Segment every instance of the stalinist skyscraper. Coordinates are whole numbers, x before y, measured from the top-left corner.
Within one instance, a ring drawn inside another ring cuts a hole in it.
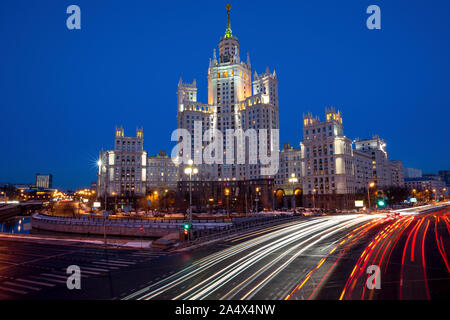
[[[177,93],[178,101],[177,125],[179,129],[187,129],[191,135],[191,157],[199,170],[194,180],[199,181],[245,181],[265,179],[273,179],[273,175],[261,175],[261,167],[265,166],[259,161],[255,162],[248,159],[261,157],[259,147],[262,140],[258,138],[254,147],[258,150],[258,154],[248,154],[254,141],[246,140],[246,159],[245,164],[239,163],[228,164],[225,160],[227,152],[233,152],[230,141],[223,140],[223,164],[201,164],[197,161],[208,143],[199,139],[195,140],[194,135],[199,132],[200,122],[202,135],[209,129],[217,129],[225,135],[227,129],[236,130],[241,129],[246,133],[250,128],[257,132],[264,128],[267,133],[267,154],[278,154],[279,143],[278,130],[272,138],[272,129],[279,129],[278,90],[278,84],[276,71],[270,72],[268,66],[264,73],[258,75],[255,70],[252,78],[252,72],[249,53],[245,62],[240,60],[240,44],[238,39],[231,29],[230,18],[230,11],[231,5],[227,5],[227,23],[224,36],[220,39],[218,47],[218,55],[215,48],[209,62],[208,75],[208,103],[201,103],[197,101],[197,87],[195,79],[192,83],[184,83],[180,77]],[[183,165],[180,165],[180,180],[186,180],[182,176]]]

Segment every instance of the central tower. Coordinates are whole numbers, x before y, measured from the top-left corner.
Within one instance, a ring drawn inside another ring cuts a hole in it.
[[[227,15],[228,19],[225,34],[219,41],[219,56],[217,60],[215,48],[208,70],[208,104],[217,105],[219,114],[224,111],[231,112],[231,104],[244,100],[251,95],[251,69],[249,57],[247,54],[247,63],[241,63],[239,52],[240,47],[238,38],[232,34],[230,23],[230,11],[231,5],[227,4]]]
[[[217,130],[224,134],[227,130],[250,129],[257,132],[261,129],[269,129],[269,140],[271,129],[278,129],[278,93],[276,72],[270,73],[267,66],[265,73],[258,75],[255,71],[255,78],[252,83],[252,71],[248,52],[246,62],[241,61],[240,54],[240,44],[238,39],[231,29],[231,4],[226,5],[227,13],[227,23],[224,35],[220,39],[218,45],[219,51],[213,50],[213,56],[209,59],[208,76],[208,104],[197,102],[197,88],[195,80],[191,83],[185,83],[180,79],[178,86],[178,128],[187,129],[191,135],[191,145],[190,156],[195,162],[196,157],[202,154],[208,143],[205,141],[193,139],[195,123],[201,122],[201,130],[202,136],[208,129]],[[222,164],[197,164],[199,172],[193,179],[204,181],[236,181],[260,179],[260,164],[247,162],[243,164],[235,162],[231,164],[223,162]],[[271,139],[268,145],[269,153],[278,152],[278,145],[274,147]],[[223,141],[223,160],[227,152],[227,141]],[[183,170],[184,166],[180,166],[180,178],[184,179]]]

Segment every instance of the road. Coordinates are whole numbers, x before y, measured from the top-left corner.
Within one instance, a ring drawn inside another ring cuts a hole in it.
[[[418,299],[422,300],[450,298],[450,270],[448,258],[450,257],[450,207],[442,207],[423,210],[414,214],[406,214],[382,224],[381,230],[375,223],[366,225],[355,232],[352,240],[348,235],[340,245],[336,247],[336,253],[329,263],[320,270],[320,265],[311,270],[308,276],[312,285],[307,287],[304,282],[294,290],[288,298],[299,298],[299,293],[302,297],[307,293],[310,299],[375,299],[392,300],[396,299],[405,300]],[[370,235],[366,241],[354,245],[355,239],[364,234]],[[374,285],[376,277],[370,276],[379,276],[379,287],[369,291],[367,284]],[[341,261],[342,257],[356,261],[350,264]],[[366,271],[369,266],[378,267],[370,272]],[[331,254],[324,259],[330,259]],[[317,287],[316,283],[323,284]],[[303,294],[301,289],[304,284]]]
[[[228,241],[228,247],[198,260],[175,274],[125,297],[127,299],[287,299],[450,299],[450,271],[448,261],[450,251],[449,206],[438,209],[434,208],[404,213],[398,217],[390,217],[385,214],[324,217],[302,221]],[[367,267],[372,265],[374,269],[367,273]]]
[[[11,299],[113,299],[119,290],[123,290],[123,283],[138,266],[146,266],[153,261],[165,257],[167,253],[143,251],[135,249],[105,249],[93,247],[86,247],[84,243],[60,244],[62,245],[12,240],[0,240],[0,300]],[[68,290],[66,283],[68,276],[66,270],[71,265],[78,265],[81,270],[82,290]],[[139,285],[140,278],[130,282],[129,286]],[[125,273],[128,277],[122,277]]]
[[[133,249],[115,249],[87,248],[80,245],[54,245],[0,240],[0,299],[232,299],[334,299],[450,299],[450,272],[448,260],[450,247],[450,206],[403,213],[398,217],[389,217],[385,214],[367,215],[348,215],[317,217],[305,217],[300,220],[258,230],[244,235],[236,236],[190,251],[166,253],[152,252]],[[68,290],[65,284],[67,267],[74,264],[80,266],[82,275],[82,290]],[[367,283],[374,283],[366,271],[370,265],[380,266],[375,272],[381,288],[368,289]]]
[[[385,219],[385,216],[363,215],[344,215],[329,217],[309,218],[260,231],[226,241],[217,246],[212,254],[207,255],[172,275],[125,297],[125,299],[284,299],[293,287],[306,276],[309,270],[314,266],[336,246],[346,234],[362,225]]]

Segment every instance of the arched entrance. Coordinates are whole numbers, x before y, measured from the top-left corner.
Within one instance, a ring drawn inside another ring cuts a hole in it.
[[[297,188],[294,192],[295,200],[295,206],[298,207],[303,207],[303,196],[302,189]]]
[[[275,194],[276,201],[275,204],[275,208],[278,209],[284,207],[284,198],[285,194],[283,189],[278,189]]]

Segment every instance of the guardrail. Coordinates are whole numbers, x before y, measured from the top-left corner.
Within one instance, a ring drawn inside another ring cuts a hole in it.
[[[301,219],[304,216],[297,215],[292,216],[286,216],[282,217],[278,216],[238,218],[243,220],[237,221],[233,221],[233,225],[228,227],[215,229],[209,229],[211,230],[196,232],[198,231],[193,231],[193,235],[194,239],[180,243],[177,247],[177,249],[192,246],[201,243],[214,240],[220,239],[240,232],[247,231],[263,226],[289,222]],[[219,229],[222,232],[218,232]]]
[[[108,219],[95,217],[76,217],[78,218],[51,216],[37,213],[32,216],[31,223],[33,228],[51,231],[70,233],[93,234],[103,234],[106,228],[106,233],[112,235],[140,236],[149,237],[160,237],[172,233],[179,232],[182,228],[184,220],[180,220],[173,222],[167,222],[163,220],[133,219]],[[230,225],[230,222],[205,222],[196,224],[196,229],[201,230],[215,229],[218,227],[224,227]]]

